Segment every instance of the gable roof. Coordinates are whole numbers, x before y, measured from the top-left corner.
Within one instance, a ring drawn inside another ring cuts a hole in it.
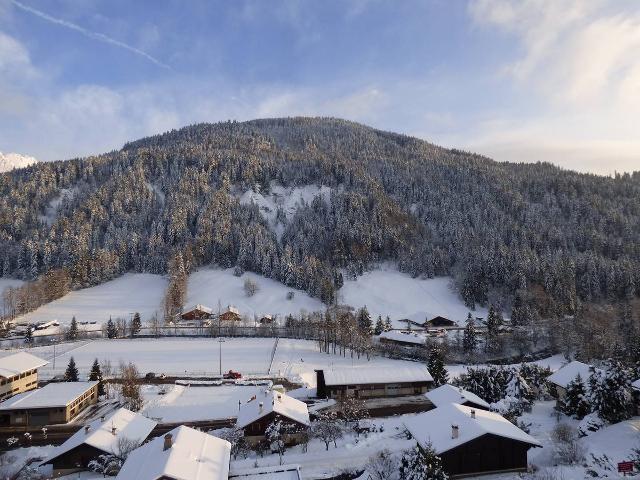
[[[0,410],[7,410],[37,408],[65,407],[88,390],[98,384],[97,380],[89,382],[70,382],[50,383],[43,387],[15,395],[0,404]]]
[[[186,426],[182,425],[168,432],[172,435],[172,446],[164,451],[164,436],[158,437],[131,452],[116,478],[118,480],[153,480],[163,477],[179,480],[227,480],[229,467],[231,444],[224,440]]]
[[[579,375],[581,376],[582,380],[586,382],[590,375],[590,365],[577,361],[572,361],[558,370],[547,378],[547,381],[564,388]]]
[[[259,419],[268,415],[273,412],[290,419],[298,423],[308,426],[310,423],[308,409],[307,405],[303,402],[287,395],[273,390],[267,390],[263,394],[259,394],[241,406],[238,414],[236,428],[243,428]]]
[[[25,352],[20,352],[0,358],[0,377],[8,378],[43,366],[49,363],[49,362]]]
[[[490,405],[484,400],[475,394],[471,392],[449,384],[445,384],[437,388],[426,393],[425,396],[437,407],[452,403],[458,404],[462,404],[466,402],[470,402],[483,407],[489,409]]]
[[[534,446],[543,446],[540,442],[526,433],[497,413],[484,410],[479,410],[457,404],[450,403],[427,412],[414,416],[405,425],[417,442],[424,448],[430,442],[437,454],[443,453],[484,435],[490,434],[522,442]],[[458,438],[452,438],[452,425],[458,425]],[[475,418],[471,417],[471,410],[475,410]]]
[[[371,384],[401,383],[414,382],[431,382],[433,379],[426,367],[418,364],[411,364],[407,364],[390,367],[384,366],[369,366],[339,367],[323,370],[325,383],[327,386],[346,385]]]
[[[386,332],[382,332],[379,336],[380,339],[383,339],[400,342],[416,344],[417,345],[424,345],[427,338],[414,332],[399,331],[395,330],[391,330]]]
[[[120,438],[125,438],[142,443],[146,439],[157,424],[156,422],[124,408],[120,408],[109,416],[103,421],[99,419],[88,424],[89,430],[83,427],[62,444],[54,448],[50,456],[42,464],[50,463],[56,458],[83,444],[91,446],[109,454],[118,454],[118,443]],[[112,432],[112,428],[116,428],[115,436]]]
[[[202,311],[208,314],[211,314],[213,310],[210,308],[204,305],[200,304],[196,304],[196,305],[183,312],[182,315],[186,314],[193,311]]]

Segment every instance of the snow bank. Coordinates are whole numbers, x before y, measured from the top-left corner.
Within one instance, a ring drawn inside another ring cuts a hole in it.
[[[282,319],[289,314],[297,315],[303,310],[308,312],[317,311],[322,311],[326,308],[321,301],[313,298],[303,291],[290,288],[279,282],[247,271],[241,277],[236,277],[233,273],[233,269],[216,269],[211,268],[195,271],[189,278],[186,305],[203,304],[217,312],[218,301],[224,309],[227,305],[232,305],[238,308],[241,314],[252,318],[256,315],[270,314]],[[251,297],[247,297],[244,288],[244,283],[247,278],[253,279],[260,289]],[[293,300],[287,300],[287,294],[290,290],[295,292]]]
[[[439,315],[450,319],[463,326],[469,312],[456,291],[450,287],[451,280],[448,276],[429,279],[413,278],[406,274],[399,272],[393,265],[383,265],[370,272],[366,272],[355,280],[345,280],[344,285],[339,292],[340,303],[350,305],[356,308],[366,306],[374,321],[380,314],[383,319],[388,315],[392,320],[396,328],[406,327],[405,323],[397,322],[401,319],[410,319],[420,323]],[[472,312],[473,316],[486,317],[488,311],[483,308],[477,308]]]

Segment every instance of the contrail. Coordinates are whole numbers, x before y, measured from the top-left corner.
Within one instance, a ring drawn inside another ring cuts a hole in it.
[[[52,23],[59,25],[78,32],[90,38],[104,42],[127,50],[143,57],[162,68],[171,69],[171,67],[145,52],[101,33],[93,32],[73,23],[53,17],[41,11],[28,6],[16,0],[10,0],[15,6],[25,11]]]

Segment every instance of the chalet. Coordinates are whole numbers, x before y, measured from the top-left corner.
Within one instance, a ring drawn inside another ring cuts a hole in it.
[[[424,326],[428,328],[437,327],[454,327],[458,324],[454,321],[442,316],[436,316],[429,320],[424,323]]]
[[[587,364],[577,361],[572,361],[558,370],[546,379],[551,386],[550,393],[559,403],[566,395],[567,386],[579,375],[586,388],[591,372],[591,366]]]
[[[268,314],[265,314],[259,318],[259,323],[262,325],[269,325],[274,323],[274,319],[272,315]]]
[[[259,467],[255,468],[234,470],[229,473],[229,480],[301,480],[300,465],[279,465],[277,466]]]
[[[48,363],[48,362],[26,352],[20,352],[15,354],[9,355],[0,359],[0,402],[14,395],[29,391],[37,388],[38,382],[38,369]]]
[[[317,397],[323,398],[341,399],[351,397],[355,397],[363,399],[381,397],[389,397],[424,394],[433,383],[433,379],[426,367],[417,364],[413,365],[407,364],[402,366],[386,367],[359,366],[355,367],[339,367],[323,370],[316,370],[317,380]]]
[[[181,320],[199,320],[210,319],[212,315],[212,309],[200,304],[198,304],[185,311],[181,314]]]
[[[490,410],[490,405],[480,397],[471,392],[449,384],[445,384],[426,393],[425,395],[436,408],[450,404],[457,404],[483,410]]]
[[[42,388],[29,391],[16,395],[0,404],[0,426],[39,426],[68,423],[90,405],[97,403],[97,381],[91,382],[73,382],[51,383]]]
[[[416,347],[425,345],[426,337],[415,332],[409,331],[389,330],[391,331],[383,332],[378,336],[380,343],[395,345]]]
[[[240,312],[237,308],[232,306],[228,306],[226,310],[220,313],[219,318],[222,321],[228,321],[232,322],[237,321],[241,321],[241,317]]]
[[[94,421],[79,430],[62,444],[56,447],[51,454],[41,465],[53,465],[53,477],[62,476],[87,469],[90,462],[103,454],[112,455],[121,455],[122,446],[128,442],[138,444],[142,444],[156,426],[156,422],[126,409],[121,408],[109,416]]]
[[[224,440],[186,426],[182,425],[175,428],[162,437],[158,437],[141,446],[129,454],[115,480],[228,480],[231,444]]]
[[[307,405],[303,402],[278,391],[267,390],[262,394],[258,394],[240,407],[235,428],[243,430],[245,438],[249,443],[256,444],[264,440],[267,427],[274,421],[281,421],[286,428],[285,442],[289,445],[299,443],[303,434],[308,428],[310,424],[309,414]]]
[[[632,389],[632,393],[634,401],[635,407],[635,415],[640,415],[640,379],[634,381],[631,385]]]
[[[542,447],[540,442],[520,429],[497,413],[486,411],[451,403],[417,415],[404,425],[416,440],[420,448],[426,448],[429,444],[442,460],[443,468],[450,477],[472,476],[484,474],[523,471],[527,469],[527,451],[533,447]]]

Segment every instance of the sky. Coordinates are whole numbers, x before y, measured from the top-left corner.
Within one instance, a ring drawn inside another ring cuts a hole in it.
[[[270,0],[0,0],[0,152],[16,152],[47,161],[97,154],[120,148],[127,141],[194,123],[301,115],[342,117],[387,130],[413,135],[437,144],[474,151],[499,160],[517,162],[548,161],[569,169],[608,175],[640,168],[640,0]]]

